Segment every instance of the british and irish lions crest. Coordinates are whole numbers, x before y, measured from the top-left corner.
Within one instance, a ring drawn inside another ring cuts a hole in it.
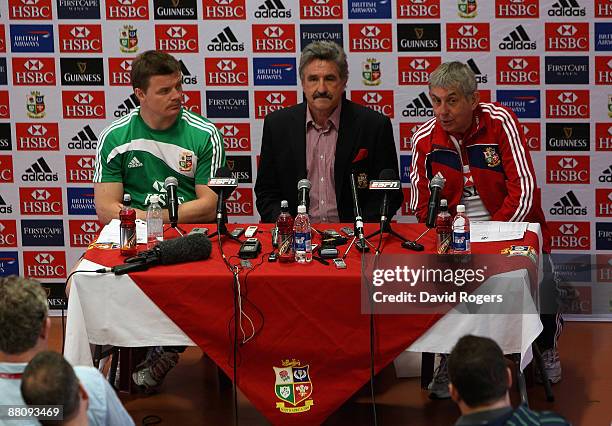
[[[45,115],[45,110],[46,108],[44,99],[44,95],[37,91],[31,91],[29,95],[27,95],[26,100],[26,108],[28,117],[33,118],[43,118]]]
[[[368,86],[376,86],[381,84],[381,62],[374,58],[368,58],[363,64],[362,71],[363,83]]]
[[[273,367],[275,374],[275,395],[282,401],[276,403],[276,407],[283,413],[291,414],[309,411],[314,402],[311,398],[313,386],[309,374],[309,365],[302,366],[299,360],[291,359],[293,360],[283,360],[280,367]]]
[[[133,53],[138,51],[138,40],[137,29],[131,25],[124,25],[120,31],[119,40],[120,48],[121,52],[126,53]]]
[[[477,0],[458,0],[458,15],[463,18],[473,18],[477,16]]]

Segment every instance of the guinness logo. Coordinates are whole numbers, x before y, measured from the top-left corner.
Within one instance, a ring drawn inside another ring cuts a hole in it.
[[[87,63],[85,62],[77,62],[77,67],[80,73],[85,73],[87,68]]]
[[[229,169],[233,171],[235,166],[235,161],[233,160],[226,160],[226,163]]]
[[[566,139],[572,138],[571,137],[573,132],[573,128],[569,127],[564,127],[563,130],[564,135]]]
[[[175,8],[179,6],[180,2],[180,0],[171,0],[172,7],[176,7]]]
[[[422,27],[418,27],[413,30],[415,30],[415,34],[417,38],[417,39],[421,40],[424,34],[424,29]]]

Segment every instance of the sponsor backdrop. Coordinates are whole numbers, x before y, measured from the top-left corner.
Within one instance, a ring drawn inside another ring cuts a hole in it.
[[[169,52],[181,60],[186,107],[211,119],[222,130],[229,166],[241,184],[227,202],[231,221],[256,222],[253,188],[264,115],[302,100],[296,63],[301,49],[313,40],[330,39],[343,45],[349,56],[350,70],[347,97],[389,116],[393,122],[406,198],[409,192],[410,137],[416,126],[433,116],[426,84],[430,72],[443,60],[457,59],[468,63],[478,77],[483,99],[495,100],[513,109],[521,120],[536,167],[546,215],[550,221],[554,251],[577,260],[567,268],[567,279],[583,282],[585,255],[597,256],[598,267],[589,280],[610,283],[612,242],[612,42],[612,0],[157,0],[7,0],[0,7],[0,274],[22,273],[49,283],[50,296],[59,294],[56,287],[101,227],[96,221],[91,180],[98,133],[113,120],[126,114],[137,102],[128,83],[131,59],[140,52],[154,48]],[[580,303],[576,313],[591,314],[592,302]],[[406,202],[397,220],[412,221]],[[161,182],[156,182],[150,192],[163,192]],[[606,300],[607,311],[612,310],[612,301]]]

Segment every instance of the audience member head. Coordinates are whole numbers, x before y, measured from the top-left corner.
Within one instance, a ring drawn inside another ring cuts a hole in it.
[[[87,425],[87,415],[88,397],[86,392],[80,383],[72,367],[61,354],[49,351],[43,351],[34,356],[25,369],[22,377],[21,390],[24,401],[29,405],[57,405],[63,407],[63,421],[39,420],[42,425],[62,424],[67,425]]]
[[[453,400],[457,403],[464,414],[474,409],[483,408],[493,405],[498,406],[510,406],[508,391],[511,384],[511,374],[501,349],[494,341],[488,338],[466,335],[459,340],[453,349],[448,360],[448,371],[450,383],[449,388]]]
[[[179,61],[171,55],[164,52],[154,50],[150,50],[142,53],[135,58],[132,62],[130,74],[131,82],[134,89],[141,89],[144,93],[148,89],[151,77],[156,76],[168,76],[177,73],[181,74],[181,67]]]
[[[37,281],[16,276],[0,277],[0,354],[7,356],[18,356],[31,353],[28,359],[16,360],[26,362],[38,351],[46,349],[50,323],[48,316],[48,305],[46,292]]]

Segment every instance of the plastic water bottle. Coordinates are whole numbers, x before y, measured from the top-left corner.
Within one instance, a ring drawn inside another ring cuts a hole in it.
[[[163,241],[163,214],[162,209],[159,203],[159,197],[156,193],[150,196],[150,204],[147,210],[146,222],[147,226],[147,248],[151,249],[160,242]]]
[[[298,214],[295,219],[293,228],[294,232],[294,238],[295,260],[299,263],[304,263],[311,262],[312,260],[311,230],[309,218],[306,212],[306,205],[298,205]]]
[[[119,213],[120,223],[120,254],[124,256],[135,256],[137,253],[137,246],[136,223],[135,224],[136,217],[136,213],[135,209],[131,207],[131,194],[124,194],[123,199],[123,206]]]
[[[457,206],[457,213],[453,219],[452,230],[453,252],[459,254],[467,254],[471,253],[470,234],[470,224],[469,219],[465,213],[465,206],[461,204]]]
[[[279,261],[288,263],[295,261],[293,235],[294,220],[289,211],[288,202],[284,199],[281,203],[281,212],[277,219],[276,225],[278,233],[278,241]]]
[[[448,252],[451,245],[452,223],[452,219],[450,213],[448,212],[447,201],[446,199],[440,200],[440,210],[436,218],[435,224],[437,236],[437,254],[443,254]]]

